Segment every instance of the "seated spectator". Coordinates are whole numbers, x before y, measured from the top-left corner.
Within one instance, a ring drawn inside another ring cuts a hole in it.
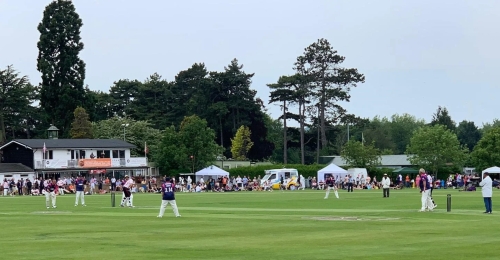
[[[33,196],[37,196],[41,194],[39,194],[39,189],[32,189],[31,192],[32,197]]]
[[[324,182],[322,181],[320,181],[318,186],[319,190],[324,190]]]
[[[195,189],[195,192],[201,192],[202,191],[202,187],[201,186],[203,185],[199,184],[198,184]]]
[[[260,187],[259,183],[256,181],[254,181],[253,184],[253,189],[254,191],[258,191],[261,190]]]
[[[272,187],[271,189],[270,185],[268,181],[265,181],[263,185],[264,191],[268,191],[272,192]]]
[[[75,193],[75,188],[74,184],[70,184],[68,188],[68,193]]]
[[[316,181],[314,180],[313,180],[311,185],[312,187],[312,189],[318,189],[318,185]]]

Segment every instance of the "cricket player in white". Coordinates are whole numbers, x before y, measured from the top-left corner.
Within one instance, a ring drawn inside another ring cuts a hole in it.
[[[127,204],[128,207],[136,207],[134,206],[133,205],[133,193],[131,193],[130,196],[129,200]],[[123,201],[125,197],[125,193],[122,192],[122,198],[121,200]]]
[[[47,209],[51,208],[50,207],[50,203],[52,200],[52,207],[55,208],[56,208],[56,193],[58,192],[58,188],[56,184],[56,181],[55,178],[52,182],[48,183],[49,184],[45,187],[46,205]]]
[[[134,185],[134,181],[127,175],[125,177],[126,182],[124,183],[123,188],[124,198],[123,198],[120,206],[123,207],[126,205],[130,207],[133,207],[130,203],[131,192],[130,191],[133,185]]]
[[[333,178],[334,177],[329,177],[326,181],[327,187],[327,189],[324,200],[325,199],[328,199],[329,195],[331,189],[333,189],[336,197],[338,200],[339,198],[338,192],[335,181]]]
[[[434,208],[430,195],[430,191],[431,187],[424,169],[420,169],[421,178],[419,186],[420,186],[421,197],[421,201],[422,205],[420,210],[419,211],[419,212],[423,212],[427,210],[432,211]]]

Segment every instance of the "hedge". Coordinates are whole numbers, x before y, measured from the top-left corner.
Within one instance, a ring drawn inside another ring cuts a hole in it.
[[[299,173],[306,178],[310,176],[312,177],[316,177],[319,170],[327,166],[327,164],[315,164],[311,165],[293,164],[286,165],[278,164],[268,165],[250,166],[234,168],[228,170],[231,176],[235,177],[239,175],[241,177],[246,176],[252,178],[259,176],[263,177],[265,170],[286,168],[290,168],[297,169]],[[375,176],[378,181],[380,181],[386,172],[390,178],[394,180],[398,175],[391,173],[395,170],[391,168],[367,168],[368,175],[373,179]],[[438,178],[445,178],[456,169],[444,167],[439,170]],[[351,167],[340,167],[346,170]],[[413,174],[409,177],[414,178],[416,174]]]
[[[274,169],[289,168],[297,169],[299,173],[306,178],[310,176],[312,177],[316,177],[319,170],[327,166],[326,164],[315,164],[311,165],[293,164],[285,165],[276,164],[274,165],[268,165],[252,166],[233,168],[228,170],[231,176],[238,176],[242,177],[244,176],[257,177],[259,174],[262,178],[264,175],[264,170]],[[381,180],[384,173],[391,174],[394,169],[378,168],[367,168],[367,171],[371,178],[377,175],[377,180]],[[340,167],[346,169],[351,167]]]

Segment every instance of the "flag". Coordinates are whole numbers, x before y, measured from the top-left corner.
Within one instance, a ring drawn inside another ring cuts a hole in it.
[[[145,154],[148,154],[149,151],[148,150],[147,144],[145,141],[145,149],[144,147]]]

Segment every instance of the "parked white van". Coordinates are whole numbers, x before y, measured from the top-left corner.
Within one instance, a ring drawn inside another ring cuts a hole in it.
[[[282,176],[284,180],[284,183],[288,189],[291,185],[296,185],[297,179],[299,175],[297,169],[290,169],[284,168],[282,169],[277,169],[265,170],[265,175],[261,180],[261,185],[263,185],[265,181],[268,181],[273,189],[279,189],[280,187],[280,180]]]

